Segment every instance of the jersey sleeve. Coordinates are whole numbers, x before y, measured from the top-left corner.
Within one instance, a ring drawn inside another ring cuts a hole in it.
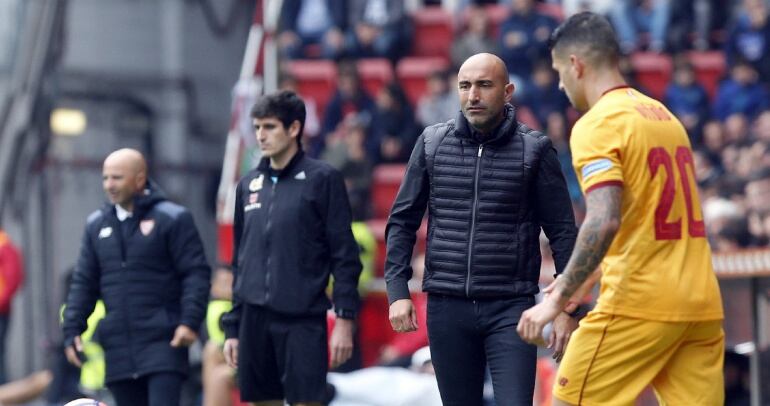
[[[619,187],[624,184],[622,161],[622,133],[616,127],[600,122],[595,123],[577,123],[574,128],[570,143],[573,165],[584,195],[598,187],[614,185]]]

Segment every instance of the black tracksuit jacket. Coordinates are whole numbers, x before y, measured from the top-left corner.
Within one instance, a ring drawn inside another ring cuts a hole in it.
[[[361,269],[358,246],[351,231],[351,211],[342,175],[328,164],[308,157],[300,150],[278,175],[277,183],[273,181],[268,158],[263,159],[257,167],[242,178],[237,186],[234,219],[233,289],[234,309],[222,317],[222,325],[228,338],[238,338],[242,303],[260,306],[286,316],[304,316],[323,315],[331,305],[325,291],[331,274],[334,278],[333,302],[336,313],[347,318],[355,316],[360,304],[357,284]]]

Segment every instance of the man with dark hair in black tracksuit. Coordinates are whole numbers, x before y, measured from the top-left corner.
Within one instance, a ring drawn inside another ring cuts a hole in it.
[[[119,406],[159,406],[178,405],[183,381],[188,368],[188,348],[195,340],[208,303],[210,270],[199,235],[190,212],[183,207],[167,200],[156,186],[148,180],[146,163],[141,153],[132,149],[120,149],[106,157],[103,168],[103,186],[110,203],[89,216],[82,242],[79,259],[72,279],[63,319],[66,358],[77,367],[81,366],[83,349],[80,335],[86,330],[88,318],[98,299],[103,299],[107,314],[98,326],[99,341],[104,350],[106,367],[106,383]]]
[[[261,97],[251,111],[256,135],[263,157],[258,166],[241,179],[237,186],[234,217],[233,292],[233,310],[222,317],[226,337],[224,352],[227,363],[237,368],[241,399],[257,405],[284,405],[284,400],[293,405],[319,405],[324,401],[328,363],[326,312],[331,305],[325,293],[330,274],[334,276],[333,303],[337,317],[330,341],[332,368],[351,358],[353,346],[353,322],[359,307],[357,285],[361,268],[358,249],[351,230],[351,210],[342,175],[326,163],[305,156],[300,141],[305,119],[305,103],[293,92],[285,91]]]
[[[417,327],[416,316],[407,285],[412,273],[410,265],[415,237],[427,206],[429,213],[428,243],[422,290],[428,293],[427,322],[431,355],[444,405],[481,406],[485,367],[489,364],[496,403],[500,406],[532,404],[535,378],[536,347],[523,341],[516,332],[516,326],[523,311],[535,303],[541,264],[539,234],[544,230],[553,252],[557,273],[561,273],[573,248],[577,232],[567,187],[554,149],[548,138],[518,122],[510,102],[513,92],[504,63],[493,54],[477,54],[466,60],[458,72],[458,88],[462,112],[456,119],[426,128],[414,148],[386,228],[387,252],[385,275],[390,305],[390,322],[396,332],[414,331]],[[556,359],[560,358],[576,322],[566,312],[556,319],[550,340]]]

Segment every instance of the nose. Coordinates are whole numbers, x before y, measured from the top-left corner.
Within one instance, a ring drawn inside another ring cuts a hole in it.
[[[476,102],[480,100],[480,92],[478,87],[474,85],[470,87],[469,94],[469,99],[474,102]]]

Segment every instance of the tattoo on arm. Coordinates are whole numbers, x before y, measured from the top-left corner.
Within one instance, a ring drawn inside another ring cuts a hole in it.
[[[563,274],[562,288],[561,295],[568,300],[574,293],[588,278],[600,264],[610,245],[620,224],[620,213],[622,193],[622,188],[615,186],[606,186],[589,192],[586,197],[587,213],[585,220],[579,231],[574,250]]]

